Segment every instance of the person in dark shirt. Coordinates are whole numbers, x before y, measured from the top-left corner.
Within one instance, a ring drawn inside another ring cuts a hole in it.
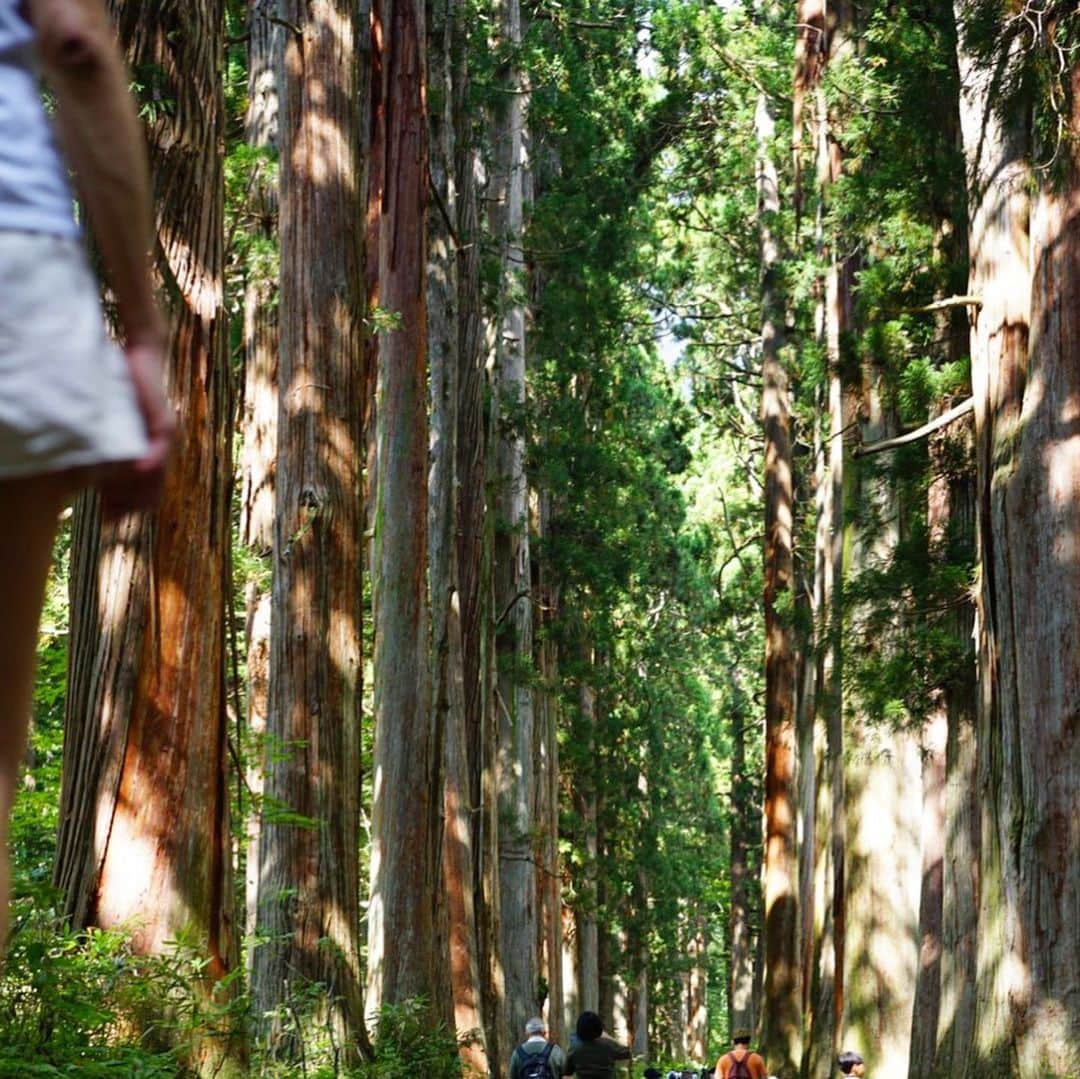
[[[584,1079],[613,1079],[615,1072],[615,1062],[622,1060],[632,1060],[632,1054],[630,1049],[605,1036],[602,1020],[595,1012],[587,1011],[581,1014],[576,1025],[577,1042],[570,1050],[564,1071],[564,1075],[576,1075]]]
[[[845,1051],[840,1053],[838,1060],[838,1064],[840,1071],[845,1075],[860,1076],[865,1076],[866,1072],[865,1064],[861,1055],[853,1051]]]

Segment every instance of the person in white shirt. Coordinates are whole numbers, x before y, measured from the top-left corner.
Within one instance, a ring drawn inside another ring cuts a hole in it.
[[[126,73],[103,0],[0,0],[0,593],[4,603],[0,625],[0,947],[7,941],[9,872],[7,852],[9,816],[27,735],[39,617],[58,516],[64,502],[85,485],[97,486],[107,518],[154,506],[159,497],[176,422],[163,394],[162,367],[167,331],[155,301],[149,263],[152,233],[151,195],[144,142]],[[105,330],[95,281],[86,260],[67,179],[69,167],[76,173],[79,192],[116,304],[121,339],[114,343]],[[56,103],[55,127],[45,111],[38,87],[43,74]]]

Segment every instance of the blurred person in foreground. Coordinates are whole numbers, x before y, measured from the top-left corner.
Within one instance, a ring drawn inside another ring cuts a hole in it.
[[[842,1074],[861,1077],[866,1075],[866,1070],[865,1063],[860,1054],[854,1051],[846,1050],[839,1054],[837,1063]]]
[[[58,517],[65,502],[87,485],[99,489],[104,516],[113,519],[157,504],[175,425],[161,386],[166,329],[155,302],[149,268],[152,225],[149,178],[144,143],[126,73],[103,0],[0,0],[0,595],[4,607],[0,619],[0,949],[7,941],[10,874],[7,849],[10,810],[28,730],[39,619]],[[69,167],[75,171],[81,198],[116,302],[122,348],[106,332],[94,277],[89,269],[67,179]],[[55,130],[44,108],[39,87],[43,76],[56,102]]]

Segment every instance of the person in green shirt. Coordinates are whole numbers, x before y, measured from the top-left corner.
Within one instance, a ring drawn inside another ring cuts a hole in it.
[[[630,1049],[605,1036],[602,1020],[595,1012],[587,1011],[581,1014],[576,1025],[576,1044],[571,1048],[564,1071],[564,1075],[576,1075],[584,1079],[613,1079],[615,1072],[615,1062],[622,1060],[632,1060],[632,1054]]]
[[[526,1040],[516,1048],[511,1058],[510,1079],[531,1079],[535,1074],[545,1079],[557,1079],[562,1075],[566,1060],[565,1055],[559,1046],[547,1040],[547,1025],[542,1017],[532,1017],[525,1024]]]

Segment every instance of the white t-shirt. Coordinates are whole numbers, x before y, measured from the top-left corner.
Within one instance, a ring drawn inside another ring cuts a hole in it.
[[[21,13],[22,0],[0,0],[0,230],[38,232],[71,237],[78,235],[66,170],[41,95],[33,29]]]

